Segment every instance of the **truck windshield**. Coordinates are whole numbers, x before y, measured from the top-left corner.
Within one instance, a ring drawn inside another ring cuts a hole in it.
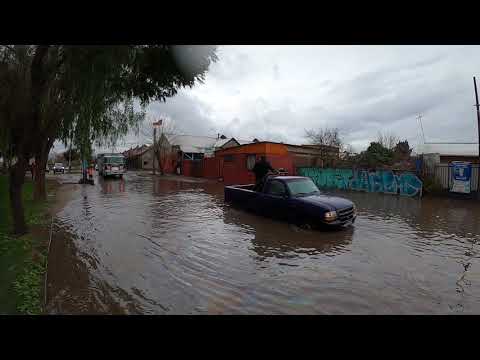
[[[124,160],[124,158],[122,157],[104,157],[106,165],[107,164],[112,164],[119,165],[123,164]]]
[[[299,180],[288,181],[287,184],[288,187],[292,196],[313,195],[311,194],[319,193],[319,191],[317,187],[313,182],[311,179],[297,179]]]

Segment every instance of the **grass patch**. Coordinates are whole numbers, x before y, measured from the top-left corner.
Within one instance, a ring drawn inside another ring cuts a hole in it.
[[[49,224],[47,214],[47,202],[33,202],[33,184],[30,180],[26,180],[23,190],[24,207],[26,219],[30,232],[22,237],[15,237],[11,236],[12,228],[12,221],[9,203],[8,188],[8,177],[0,175],[0,314],[41,314],[43,302],[42,297],[48,239],[37,230]]]

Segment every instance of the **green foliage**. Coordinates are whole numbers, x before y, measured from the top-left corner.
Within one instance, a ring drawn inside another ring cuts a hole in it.
[[[436,178],[432,177],[429,176],[422,179],[423,185],[423,190],[427,193],[438,193],[443,192],[443,189],[441,184]]]
[[[395,160],[406,160],[410,159],[412,149],[411,149],[407,140],[406,140],[398,142],[395,146],[394,151],[394,156]]]
[[[29,314],[39,314],[42,310],[42,282],[45,271],[46,246],[42,246],[40,239],[27,235],[20,237],[14,237],[10,235],[11,229],[11,220],[8,193],[8,177],[0,176],[0,222],[0,314],[10,314],[14,313]],[[33,182],[27,181],[24,187],[23,196],[27,221],[30,225],[47,223],[45,214],[46,204],[33,202]]]
[[[138,125],[144,119],[146,105],[153,100],[163,101],[176,94],[179,88],[193,86],[196,81],[202,81],[211,62],[216,60],[216,47],[208,46],[128,45],[120,46],[11,45],[0,45],[0,151],[8,149],[12,157],[17,157],[18,161],[14,168],[16,176],[14,186],[22,188],[19,179],[24,171],[26,161],[32,156],[45,160],[55,140],[62,140],[65,144],[73,142],[83,157],[91,157],[92,143],[112,145],[131,128],[138,130]],[[16,232],[20,233],[26,230],[22,219],[19,215],[15,220]],[[136,101],[140,103],[140,107],[134,105]]]
[[[385,147],[381,144],[377,142],[371,142],[369,146],[366,151],[362,152],[359,157],[359,161],[362,165],[370,167],[374,167],[382,165],[392,165],[394,157],[393,151]]]
[[[68,67],[68,71],[65,82],[69,87],[71,97],[63,124],[62,135],[64,142],[71,138],[82,153],[88,153],[94,140],[99,145],[112,145],[132,128],[138,131],[138,126],[145,116],[145,106],[152,100],[164,101],[177,93],[178,88],[194,85],[195,81],[202,81],[211,61],[216,60],[215,48],[202,46],[175,46],[155,45],[153,46],[115,46],[63,47],[63,56]],[[141,106],[134,107],[134,99],[139,99]]]
[[[72,147],[71,152],[69,149],[62,153],[63,158],[65,162],[68,162],[70,158],[71,160],[72,161],[76,161],[80,160],[80,153],[77,149],[73,148]]]
[[[70,46],[58,45],[18,46],[0,45],[0,129],[6,129],[4,134],[0,132],[0,142],[4,138],[15,147],[15,151],[24,151],[27,157],[41,150],[44,141],[61,139],[65,142],[73,138],[81,152],[87,151],[93,141],[115,141],[131,127],[135,127],[144,117],[144,108],[150,101],[157,100],[163,101],[176,94],[180,87],[192,87],[196,81],[202,81],[211,62],[216,60],[216,46],[129,45],[117,46]],[[141,105],[140,109],[135,109],[133,100],[138,100]]]

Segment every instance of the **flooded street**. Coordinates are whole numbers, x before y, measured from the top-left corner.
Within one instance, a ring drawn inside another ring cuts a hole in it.
[[[355,202],[359,211],[355,226],[342,231],[310,231],[234,209],[223,202],[223,184],[202,180],[194,181],[172,176],[168,179],[154,178],[145,173],[128,172],[123,179],[95,179],[95,185],[75,186],[70,200],[57,216],[49,268],[49,312],[54,313],[200,314],[467,314],[480,313],[480,202],[474,201],[434,198],[414,199],[389,195],[350,192],[336,193]],[[64,175],[64,179],[78,180],[78,175]]]

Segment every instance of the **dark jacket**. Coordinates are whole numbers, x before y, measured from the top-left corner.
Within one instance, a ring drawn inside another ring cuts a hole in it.
[[[274,171],[274,170],[268,161],[264,161],[260,160],[254,166],[252,170],[254,173],[256,178],[256,182],[258,182],[262,180],[268,172],[269,171]]]

